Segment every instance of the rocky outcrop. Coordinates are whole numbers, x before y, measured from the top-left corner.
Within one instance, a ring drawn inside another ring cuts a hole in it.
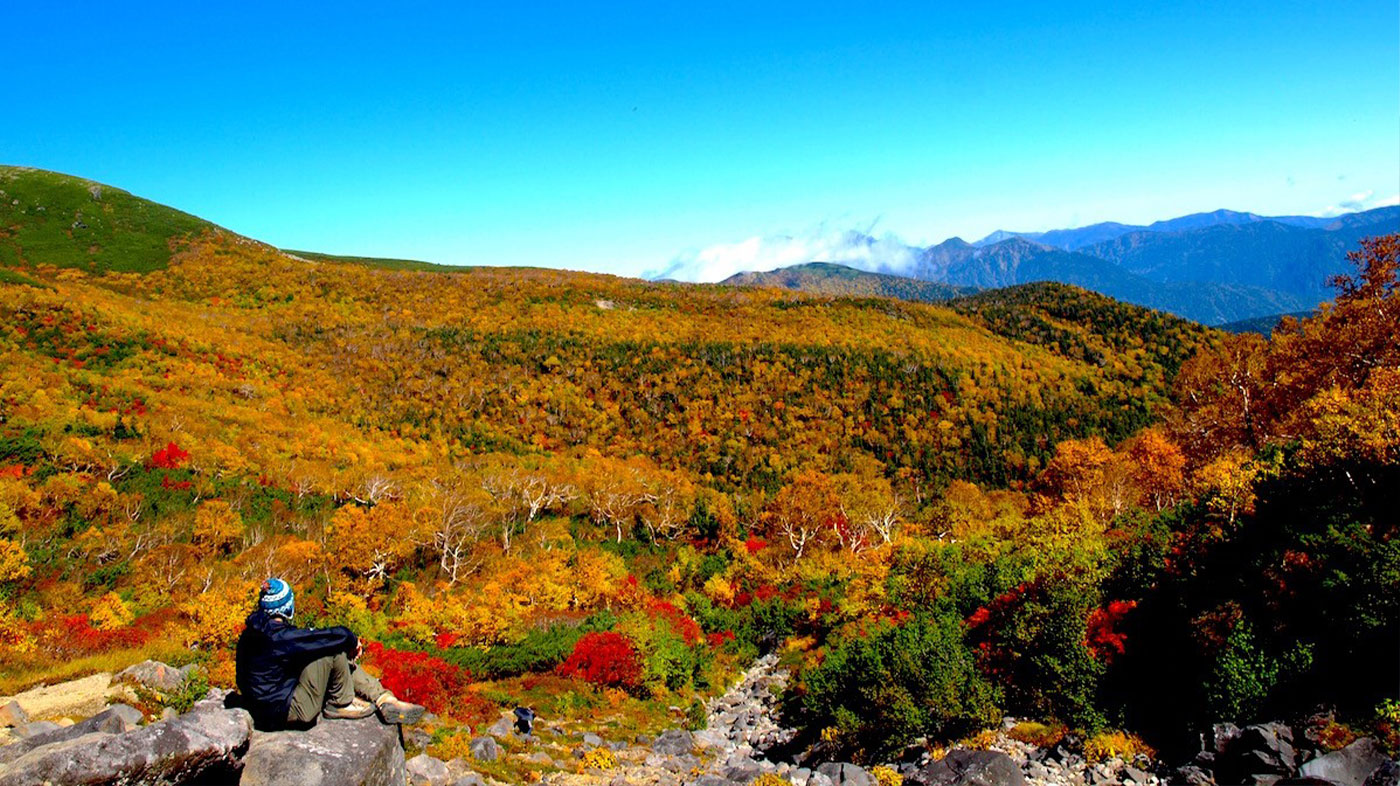
[[[252,728],[252,718],[243,710],[225,709],[216,702],[205,702],[178,718],[118,733],[95,731],[36,747],[0,767],[0,786],[31,786],[35,784],[96,786],[103,784],[130,786],[150,786],[187,783],[201,777],[213,782],[235,780],[241,752],[246,748]]]
[[[243,760],[242,786],[403,786],[406,782],[405,759],[398,726],[386,725],[374,717],[358,720],[322,720],[308,731],[254,732],[246,755]]]
[[[15,742],[0,748],[0,766],[10,762],[39,747],[78,738],[84,735],[97,733],[114,734],[130,731],[136,728],[144,717],[139,711],[128,705],[116,705],[86,720],[67,726],[51,724],[52,728],[25,736]]]
[[[102,711],[115,694],[111,687],[112,677],[111,673],[99,673],[80,679],[49,686],[40,686],[11,697],[0,698],[0,707],[14,702],[32,719],[46,719],[90,717]]]
[[[1299,768],[1298,775],[1307,778],[1316,778],[1341,786],[1366,786],[1370,777],[1390,761],[1373,739],[1363,738],[1340,750],[1325,754],[1305,763]]]

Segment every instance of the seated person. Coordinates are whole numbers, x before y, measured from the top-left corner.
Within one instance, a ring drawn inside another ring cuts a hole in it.
[[[292,587],[280,579],[272,578],[263,583],[257,609],[247,619],[236,648],[236,683],[245,708],[249,710],[260,730],[312,726],[319,717],[357,719],[377,713],[385,723],[412,723],[422,717],[424,707],[401,701],[355,663],[362,649],[356,635],[344,627],[302,629],[293,625],[294,603]]]

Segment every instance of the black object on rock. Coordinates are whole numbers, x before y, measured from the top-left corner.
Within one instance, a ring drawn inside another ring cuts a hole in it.
[[[533,723],[536,717],[535,713],[531,708],[525,707],[516,707],[513,712],[516,718],[515,727],[517,732],[523,736],[532,735],[533,727]]]

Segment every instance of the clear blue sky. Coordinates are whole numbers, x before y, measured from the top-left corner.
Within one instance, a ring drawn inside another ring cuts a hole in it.
[[[6,9],[5,118],[0,123],[0,161],[59,170],[111,183],[284,247],[473,264],[536,264],[632,274],[662,267],[679,253],[756,236],[871,225],[918,243],[1007,229],[1034,230],[1112,220],[1140,222],[1222,207],[1266,213],[1317,213],[1361,194],[1368,205],[1400,193],[1400,21],[1395,0],[1321,2],[883,3],[749,3],[454,4],[258,3],[17,3]]]

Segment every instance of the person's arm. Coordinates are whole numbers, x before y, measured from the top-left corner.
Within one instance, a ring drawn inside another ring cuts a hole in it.
[[[273,646],[277,654],[294,659],[300,662],[309,662],[319,658],[343,653],[348,657],[353,657],[358,648],[358,638],[347,628],[338,626],[318,629],[314,628],[304,629],[288,626],[277,631],[272,637]]]

